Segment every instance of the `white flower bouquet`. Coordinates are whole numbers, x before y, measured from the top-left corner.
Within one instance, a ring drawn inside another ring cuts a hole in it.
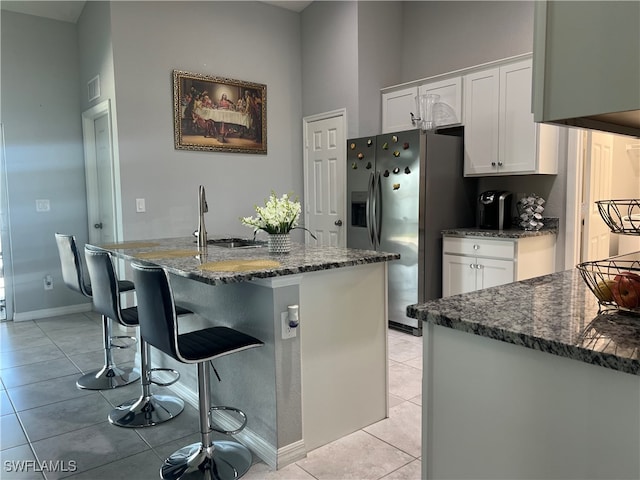
[[[273,190],[269,198],[265,202],[264,207],[255,206],[257,217],[243,217],[240,219],[242,224],[254,228],[254,233],[262,230],[270,234],[285,234],[298,227],[298,222],[301,211],[301,207],[300,202],[296,199],[292,200],[289,194],[283,194],[279,199]]]

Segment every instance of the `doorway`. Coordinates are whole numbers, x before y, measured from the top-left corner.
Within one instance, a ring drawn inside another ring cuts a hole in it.
[[[114,147],[110,101],[107,100],[84,112],[82,118],[87,200],[89,243],[98,244],[114,243],[119,237],[120,226],[118,220],[118,188],[119,182],[116,181],[116,163],[114,159]]]
[[[82,117],[84,154],[85,158],[85,173],[88,221],[88,241],[92,244],[109,244],[123,241],[122,208],[116,135],[114,133],[110,101],[109,99],[83,112]],[[116,271],[120,279],[125,279],[126,266],[125,261],[121,259],[115,262]],[[127,307],[135,305],[134,294],[130,292],[123,295],[122,306]]]
[[[304,172],[305,226],[317,239],[306,240],[317,245],[346,247],[346,109],[333,111],[303,118]]]
[[[637,140],[627,136],[588,130],[570,129],[567,176],[567,211],[565,253],[565,268],[571,269],[579,262],[597,260],[632,251],[640,250],[640,238],[636,239],[612,233],[601,218],[594,202],[598,200],[640,198],[640,155],[635,154],[634,145],[639,145]],[[636,244],[629,246],[629,241],[637,240]]]

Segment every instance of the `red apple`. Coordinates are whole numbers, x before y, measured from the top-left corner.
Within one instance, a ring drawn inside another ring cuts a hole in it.
[[[614,280],[616,283],[611,290],[615,300],[619,306],[632,309],[640,307],[640,275],[630,272],[622,272],[615,276]]]

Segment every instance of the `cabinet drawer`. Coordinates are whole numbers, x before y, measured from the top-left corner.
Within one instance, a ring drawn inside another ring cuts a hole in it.
[[[497,240],[474,237],[472,238],[444,237],[443,242],[443,252],[447,253],[478,256],[510,259],[514,259],[515,255],[515,242],[511,240]]]

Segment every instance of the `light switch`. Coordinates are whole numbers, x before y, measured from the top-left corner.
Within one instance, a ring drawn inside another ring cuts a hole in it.
[[[146,208],[145,199],[143,198],[140,198],[136,199],[136,212],[141,213],[146,212]]]

